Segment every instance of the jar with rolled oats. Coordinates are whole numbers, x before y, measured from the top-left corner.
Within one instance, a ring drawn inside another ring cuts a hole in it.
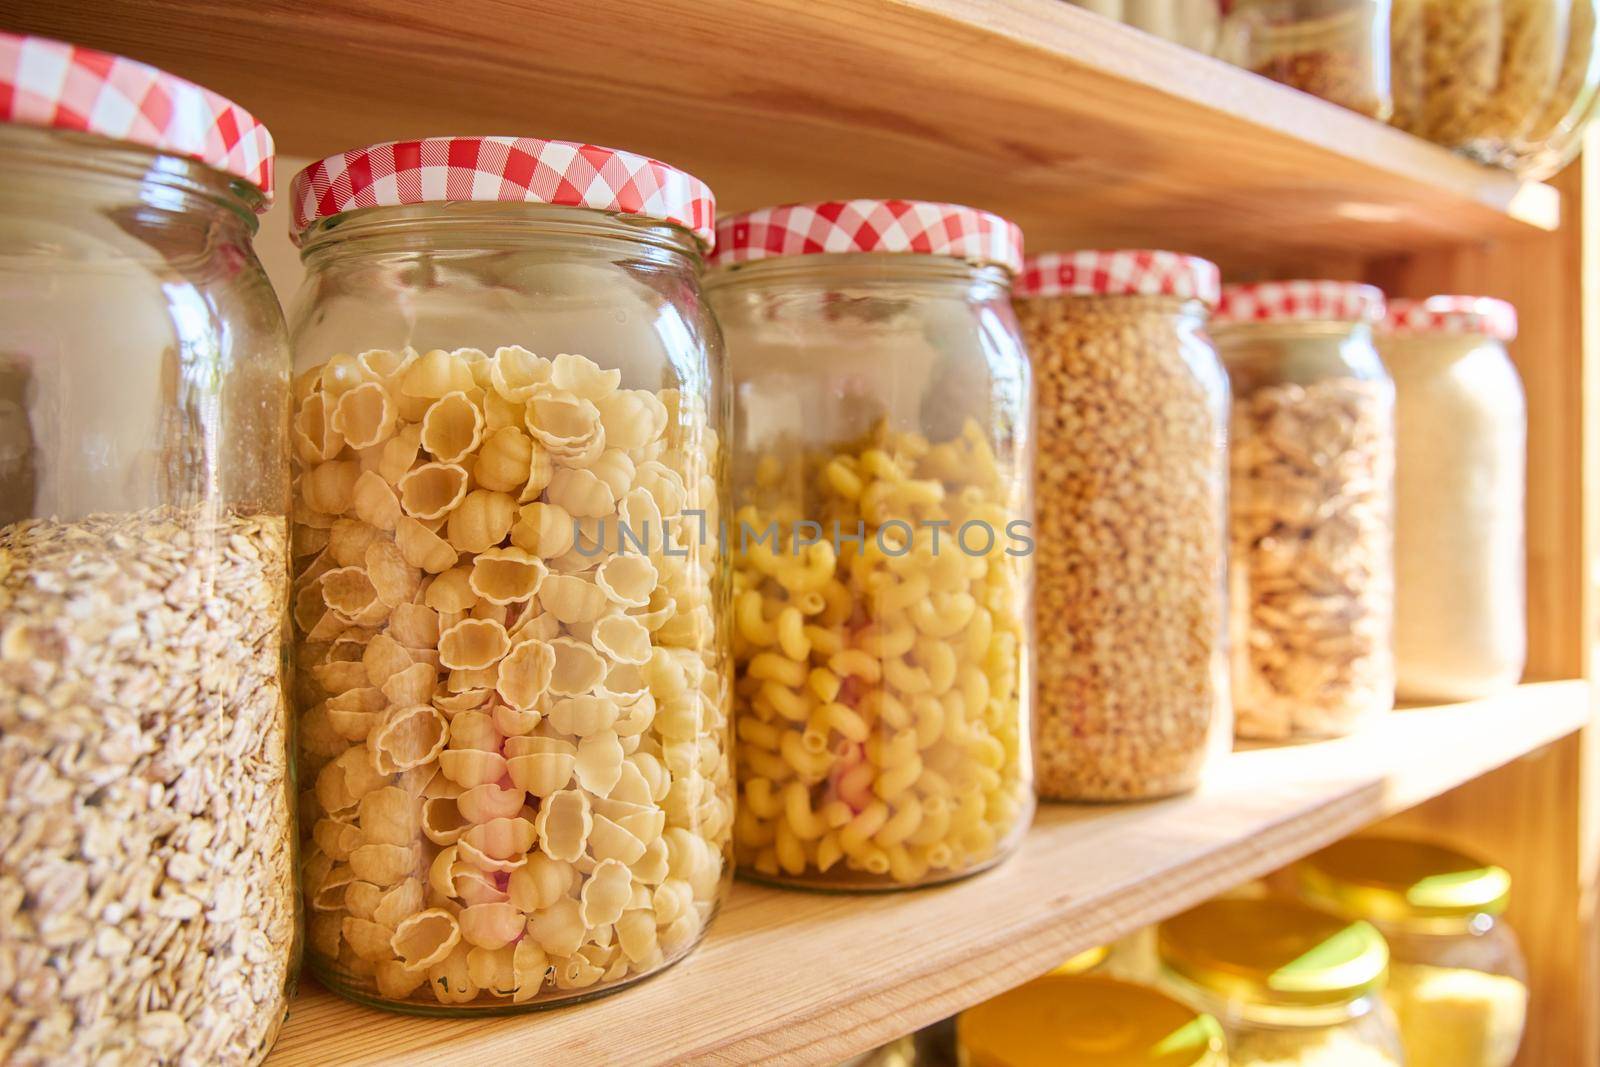
[[[1335,281],[1287,281],[1225,287],[1212,330],[1233,389],[1230,519],[1232,549],[1233,689],[1236,730],[1241,738],[1280,739],[1341,735],[1393,707],[1393,565],[1394,387],[1373,345],[1372,325],[1384,316],[1384,294],[1371,286]]]
[[[294,385],[293,612],[298,654],[304,877],[311,968],[340,993],[401,1010],[454,1015],[542,1006],[611,991],[680,959],[697,944],[729,885],[732,814],[725,575],[716,535],[724,478],[720,336],[699,295],[700,258],[713,241],[711,191],[683,171],[626,151],[531,138],[465,137],[379,144],[320,160],[296,177],[292,193],[306,277],[291,316],[297,375]]]
[[[252,116],[215,93],[141,63],[49,40],[0,33],[0,1062],[11,1064],[253,1064],[264,1058],[284,1017],[298,964],[286,663],[289,354],[282,313],[251,244],[272,187],[273,141]]]
[[[1041,795],[1052,799],[1114,801],[1165,796],[1195,788],[1210,754],[1231,747],[1225,636],[1227,378],[1204,329],[1220,288],[1218,269],[1206,260],[1169,252],[1128,250],[1049,253],[1029,259],[1016,287],[1016,309],[1034,369],[1039,417],[1036,512],[1039,529],[1036,571],[1039,612],[1037,785]]]

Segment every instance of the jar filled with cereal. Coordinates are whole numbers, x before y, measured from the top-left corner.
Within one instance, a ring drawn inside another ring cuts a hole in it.
[[[1394,1019],[1381,997],[1387,980],[1389,951],[1382,935],[1369,923],[1349,920],[1291,899],[1227,897],[1216,899],[1162,923],[1157,929],[1161,987],[1187,1004],[1218,1019],[1226,1034],[1231,1067],[1402,1067],[1405,1063]]]
[[[1393,707],[1393,385],[1372,343],[1372,324],[1384,315],[1383,293],[1370,286],[1336,281],[1288,281],[1225,287],[1212,330],[1233,390],[1230,503],[1233,694],[1236,732],[1240,737],[1275,740],[1342,735]]]
[[[534,138],[473,137],[387,143],[332,156],[300,173],[292,191],[306,278],[294,306],[294,618],[298,639],[304,874],[311,967],[326,984],[354,998],[404,1010],[462,1014],[546,1005],[617,988],[678,960],[697,943],[729,885],[732,799],[724,578],[714,537],[724,484],[721,445],[727,406],[718,333],[701,299],[698,277],[714,214],[710,190],[686,173],[630,152]]]
[[[1204,330],[1221,288],[1217,267],[1203,259],[1160,251],[1049,253],[1030,258],[1016,288],[1016,309],[1036,377],[1039,439],[1036,506],[1039,541],[1036,564],[1039,611],[1047,623],[1039,631],[1037,783],[1040,794],[1051,799],[1117,801],[1169,795],[1195,788],[1209,754],[1231,746],[1225,609],[1228,384],[1225,373]]]
[[[251,244],[273,188],[273,140],[245,110],[206,89],[141,63],[47,39],[0,33],[0,1005],[0,1060],[15,1064],[197,1063],[234,1067],[263,1060],[284,1018],[299,965],[286,666],[289,353],[283,315]]]
[[[727,533],[734,562],[736,695],[740,805],[735,840],[740,869],[769,880],[821,888],[894,889],[943,881],[990,866],[1014,848],[1032,817],[1031,497],[1033,418],[1029,369],[1009,300],[1011,275],[1021,267],[1021,232],[993,214],[953,205],[901,200],[857,200],[766,209],[722,220],[708,293],[726,335],[736,398],[734,516]]]

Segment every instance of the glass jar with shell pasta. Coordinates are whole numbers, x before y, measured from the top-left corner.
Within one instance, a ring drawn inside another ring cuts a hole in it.
[[[304,864],[310,966],[324,983],[353,998],[407,1011],[458,1014],[542,1006],[610,991],[678,960],[698,942],[729,886],[732,814],[725,578],[715,537],[725,481],[719,335],[701,300],[697,279],[714,212],[710,190],[686,173],[633,153],[534,138],[435,138],[370,146],[316,162],[294,180],[295,230],[308,273],[290,315],[294,351],[294,619],[298,651]]]

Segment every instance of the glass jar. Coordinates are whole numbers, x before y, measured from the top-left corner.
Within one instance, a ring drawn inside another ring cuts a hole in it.
[[[1383,318],[1383,294],[1369,286],[1338,282],[1301,281],[1225,287],[1212,332],[1233,388],[1231,467],[1233,690],[1236,733],[1243,738],[1278,739],[1342,735],[1393,706],[1393,386],[1373,346],[1371,322]]]
[[[527,138],[441,138],[372,146],[316,163],[295,179],[298,237],[307,273],[291,317],[296,363],[295,592],[310,966],[325,984],[356,999],[410,1011],[454,1015],[542,1006],[616,989],[682,958],[698,941],[729,887],[732,789],[724,563],[713,538],[724,489],[725,392],[718,332],[701,299],[697,277],[713,214],[710,191],[688,175],[634,153]],[[431,177],[449,159],[449,181]]]
[[[909,1034],[866,1053],[836,1065],[836,1067],[914,1067],[918,1063],[914,1037]]]
[[[131,60],[39,38],[0,34],[0,376],[0,975],[5,990],[0,1057],[19,1063],[187,1062],[232,1065],[260,1062],[284,1018],[298,965],[285,665],[289,358],[282,313],[251,245],[271,188],[272,139],[250,115],[210,91]],[[84,109],[84,100],[158,99],[166,105],[131,125],[116,107]]]
[[[1486,163],[1503,164],[1544,113],[1557,90],[1567,52],[1568,22],[1573,0],[1392,0],[1392,71],[1395,94],[1394,125]]]
[[[1531,126],[1514,147],[1510,164],[1521,176],[1533,180],[1543,180],[1555,174],[1574,158],[1582,146],[1583,135],[1600,104],[1600,23],[1597,19],[1597,0],[1571,0],[1566,46],[1555,88],[1546,101]]]
[[[1395,1024],[1380,995],[1385,982],[1389,954],[1382,935],[1368,922],[1352,922],[1297,902],[1278,899],[1233,897],[1215,900],[1165,922],[1157,929],[1163,987],[1183,1001],[1218,1018],[1225,1029],[1231,1067],[1399,1067],[1403,1062]]]
[[[1486,298],[1438,296],[1421,301],[1394,301],[1378,345],[1395,382],[1397,439],[1395,659],[1397,695],[1409,700],[1464,700],[1480,698],[1514,685],[1521,677],[1526,652],[1525,613],[1524,499],[1527,419],[1521,383],[1504,345],[1517,334],[1516,311],[1507,303]]]
[[[1502,918],[1508,904],[1512,880],[1507,871],[1450,848],[1425,842],[1378,836],[1348,839],[1308,858],[1293,869],[1303,898],[1353,919],[1367,920],[1382,931],[1391,949],[1391,977],[1385,996],[1398,1018],[1408,1067],[1508,1067],[1516,1058],[1527,1014],[1527,968],[1515,934]]]
[[[1009,301],[1009,275],[1020,268],[1020,233],[997,216],[951,205],[873,200],[775,208],[723,220],[708,295],[727,338],[736,397],[733,550],[739,803],[736,851],[741,868],[760,878],[813,887],[887,890],[944,881],[994,864],[1017,844],[1032,816],[1031,497],[1033,414],[1028,366]]]
[[[1037,591],[1040,613],[1051,622],[1039,633],[1037,781],[1040,794],[1050,799],[1118,801],[1171,795],[1196,787],[1209,755],[1231,747],[1225,608],[1228,384],[1204,326],[1221,287],[1216,267],[1208,261],[1167,252],[1114,251],[1031,256],[1018,284],[1015,307],[1033,365],[1038,396]]]
[[[1382,122],[1393,112],[1390,71],[1390,0],[1236,0],[1223,26],[1219,54],[1235,65]]]
[[[1229,1060],[1221,1027],[1213,1016],[1201,1013],[1157,990],[1112,978],[1088,976],[1045,976],[963,1012],[957,1019],[957,1050],[960,1067],[1227,1067]]]

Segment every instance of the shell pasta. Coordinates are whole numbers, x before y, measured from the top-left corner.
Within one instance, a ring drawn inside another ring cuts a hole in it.
[[[932,444],[920,435],[879,429],[838,451],[785,463],[771,455],[758,462],[733,525],[738,779],[741,791],[734,843],[741,867],[768,878],[851,888],[922,885],[974,871],[994,862],[1031,816],[1028,668],[1025,632],[1030,594],[1025,522],[1015,473],[1002,467],[975,422],[954,439]]]

